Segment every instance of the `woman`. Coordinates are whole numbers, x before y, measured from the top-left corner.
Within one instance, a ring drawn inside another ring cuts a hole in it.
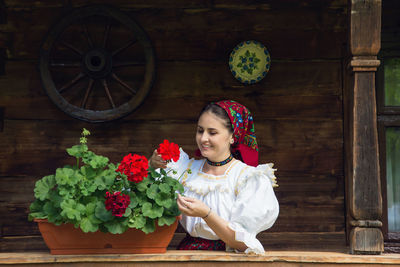
[[[276,185],[272,164],[266,164],[258,165],[258,148],[254,131],[253,119],[247,108],[237,102],[226,100],[207,105],[201,112],[198,121],[196,136],[198,152],[204,159],[199,160],[189,159],[188,155],[181,150],[180,158],[177,162],[165,163],[155,149],[150,161],[151,166],[158,168],[172,168],[179,174],[190,168],[190,173],[186,173],[181,177],[177,177],[185,187],[184,196],[178,195],[177,204],[183,216],[180,222],[189,235],[184,238],[177,249],[234,250],[241,252],[263,254],[264,250],[262,245],[256,238],[256,234],[271,227],[277,218],[279,211],[279,206],[272,187]]]

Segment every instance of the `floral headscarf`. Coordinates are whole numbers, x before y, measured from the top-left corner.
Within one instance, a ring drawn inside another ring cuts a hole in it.
[[[241,160],[245,163],[252,166],[258,166],[258,147],[255,132],[253,118],[249,110],[244,106],[234,101],[230,100],[225,100],[214,103],[221,107],[225,110],[229,117],[232,125],[234,142],[231,147],[232,153],[234,157]]]

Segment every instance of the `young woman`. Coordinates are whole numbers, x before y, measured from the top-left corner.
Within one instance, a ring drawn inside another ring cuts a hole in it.
[[[279,206],[272,187],[276,186],[274,173],[273,164],[264,164],[258,165],[258,148],[255,135],[253,119],[248,109],[239,103],[229,100],[208,104],[201,112],[198,121],[196,136],[196,141],[198,148],[197,154],[201,155],[204,159],[199,160],[189,159],[188,155],[181,150],[180,160],[166,164],[155,150],[150,160],[151,166],[159,168],[172,168],[179,174],[190,168],[192,173],[186,173],[179,179],[185,188],[184,196],[179,196],[177,202],[179,208],[183,215],[180,222],[188,234],[179,245],[177,249],[232,250],[249,253],[264,254],[263,245],[255,238],[258,233],[271,227],[277,218],[279,211]]]

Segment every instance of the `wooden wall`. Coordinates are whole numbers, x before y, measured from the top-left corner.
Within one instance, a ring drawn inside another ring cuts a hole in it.
[[[190,154],[195,150],[194,133],[197,114],[206,102],[227,98],[236,100],[247,106],[254,113],[261,162],[275,162],[280,187],[275,190],[280,203],[280,216],[272,229],[259,235],[266,249],[313,249],[326,250],[345,246],[343,147],[342,77],[347,23],[347,0],[281,0],[259,1],[225,0],[180,0],[162,1],[158,0],[114,1],[115,5],[136,19],[147,32],[154,45],[157,56],[157,77],[153,88],[141,107],[124,119],[109,123],[91,124],[71,118],[58,109],[49,99],[43,90],[38,69],[38,58],[40,44],[49,27],[70,9],[88,4],[103,4],[111,1],[60,0],[54,1],[5,0],[7,20],[0,28],[0,37],[7,42],[7,58],[4,76],[0,76],[0,108],[4,108],[4,124],[0,136],[0,220],[1,232],[0,251],[40,250],[46,248],[35,224],[27,221],[28,207],[33,198],[34,182],[43,176],[53,172],[55,168],[70,162],[64,149],[77,143],[81,128],[85,127],[92,131],[89,144],[92,149],[116,162],[128,151],[149,155],[158,143],[167,138],[179,144]],[[272,59],[271,69],[266,78],[256,85],[244,86],[231,75],[227,62],[229,53],[239,42],[253,39],[262,42],[270,51]],[[182,235],[177,234],[174,245]]]

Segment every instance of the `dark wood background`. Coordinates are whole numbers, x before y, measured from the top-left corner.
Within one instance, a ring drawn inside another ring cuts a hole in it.
[[[52,1],[9,0],[4,3],[5,24],[0,24],[0,45],[6,52],[5,73],[0,78],[0,108],[3,112],[3,126],[0,133],[0,222],[1,231],[0,251],[46,250],[35,223],[27,221],[28,207],[33,198],[34,183],[43,176],[51,173],[58,167],[71,162],[64,150],[78,142],[81,128],[85,127],[93,133],[89,140],[90,149],[117,162],[129,151],[149,156],[154,148],[165,138],[177,143],[191,154],[195,149],[194,135],[197,115],[202,106],[210,101],[231,98],[247,106],[254,114],[257,138],[260,145],[260,162],[275,162],[279,186],[276,191],[280,206],[280,216],[273,227],[259,236],[267,250],[288,249],[310,249],[327,250],[346,247],[344,197],[342,80],[347,38],[347,0],[289,0],[253,1],[231,0],[169,0],[113,1],[114,5],[132,16],[147,32],[154,45],[157,56],[157,77],[154,85],[144,102],[135,112],[121,120],[107,123],[92,124],[73,119],[58,109],[46,95],[41,84],[38,66],[39,47],[50,26],[71,9],[89,4],[103,4],[111,1],[90,1],[78,0]],[[272,59],[271,69],[266,78],[256,85],[243,86],[231,74],[227,64],[230,51],[243,40],[258,40],[268,48]],[[184,233],[177,233],[171,245],[175,245]]]

